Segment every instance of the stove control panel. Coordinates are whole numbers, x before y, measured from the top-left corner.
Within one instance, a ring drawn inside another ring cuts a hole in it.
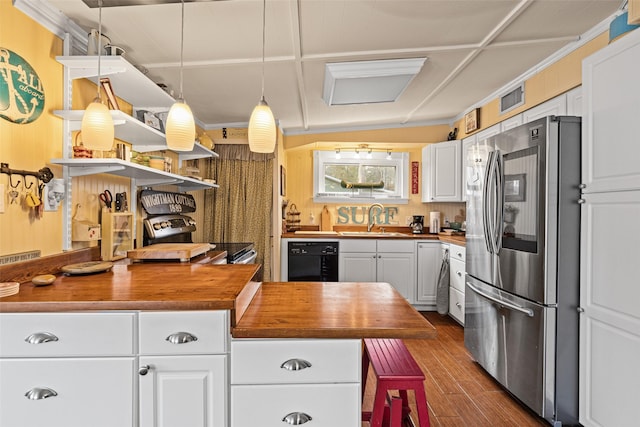
[[[171,215],[164,215],[149,217],[144,220],[144,224],[146,233],[149,238],[154,239],[162,238],[187,233],[191,233],[196,230],[196,221],[189,216],[173,214]]]

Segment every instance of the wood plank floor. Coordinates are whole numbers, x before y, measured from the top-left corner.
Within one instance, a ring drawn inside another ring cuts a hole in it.
[[[545,421],[532,413],[502,389],[499,384],[474,362],[469,352],[465,349],[463,339],[463,328],[447,316],[442,316],[435,312],[424,312],[423,315],[436,327],[438,336],[435,340],[405,340],[405,344],[421,367],[425,375],[425,387],[429,409],[431,427],[467,427],[502,426],[507,427],[550,426]],[[375,380],[370,369],[363,408],[370,411],[372,405]],[[413,419],[417,423],[417,413],[413,407]],[[409,399],[413,403],[413,395],[409,392]],[[362,427],[368,426],[369,422],[363,422]]]

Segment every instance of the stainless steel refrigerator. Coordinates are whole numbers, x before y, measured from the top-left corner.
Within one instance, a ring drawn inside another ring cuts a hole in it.
[[[578,117],[551,116],[531,122],[476,143],[469,147],[465,155],[472,160],[466,184],[467,201],[465,319],[464,342],[476,361],[514,396],[554,426],[578,425],[578,341],[579,315],[577,311],[579,301],[580,165],[581,123]]]

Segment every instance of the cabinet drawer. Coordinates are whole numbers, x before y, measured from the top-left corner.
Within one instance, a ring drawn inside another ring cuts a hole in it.
[[[339,252],[367,252],[376,253],[376,240],[372,239],[340,239],[339,244]]]
[[[405,253],[413,253],[414,251],[415,244],[413,240],[386,239],[382,240],[377,240],[377,252],[390,252],[394,253],[398,252]]]
[[[465,287],[465,264],[464,262],[454,258],[450,258],[450,286],[464,293]]]
[[[8,427],[125,427],[134,425],[134,357],[110,358],[8,359],[0,360],[0,394],[2,401],[0,415],[0,425]],[[28,398],[24,395],[31,390],[33,395],[36,388],[51,390],[57,394],[46,398]]]
[[[115,313],[8,313],[0,314],[0,357],[44,357],[67,356],[93,356],[132,355],[134,351],[134,313]]]
[[[139,317],[139,353],[144,354],[200,354],[225,353],[227,348],[226,344],[229,334],[228,311],[221,310],[219,311],[187,311],[165,312],[140,312]]]
[[[454,288],[449,288],[449,314],[460,323],[464,325],[465,297],[463,293],[458,290]]]
[[[231,427],[279,427],[290,424],[283,420],[288,414],[297,413],[304,413],[311,417],[312,421],[309,425],[317,427],[361,426],[360,384],[348,384],[288,385],[231,386]]]
[[[453,259],[457,259],[463,262],[467,261],[466,260],[466,247],[453,244],[450,244],[450,258]]]
[[[231,342],[231,384],[299,383],[360,382],[361,346],[360,340],[324,340],[235,340]],[[311,365],[305,368],[306,362]]]

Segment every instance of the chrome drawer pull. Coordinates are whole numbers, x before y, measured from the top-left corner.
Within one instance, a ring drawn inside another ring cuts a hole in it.
[[[34,333],[25,338],[25,342],[32,344],[39,344],[49,342],[58,341],[58,337],[51,333],[47,332],[37,332],[39,333]]]
[[[457,271],[456,274],[460,277],[462,277],[462,273],[459,271]]]
[[[36,387],[25,393],[25,397],[31,400],[40,400],[45,399],[51,397],[57,396],[57,392],[51,389],[47,388],[42,388]]]
[[[139,368],[139,375],[144,376],[152,369],[152,366],[150,365],[141,365]]]
[[[312,420],[311,416],[305,413],[301,412],[293,412],[286,415],[282,420],[284,422],[290,425],[299,425],[303,424]]]
[[[456,302],[455,306],[456,305],[460,310],[462,307],[460,302]]]
[[[178,332],[173,334],[172,334],[167,337],[166,340],[173,344],[182,344],[197,341],[197,337],[187,332]]]
[[[281,368],[291,371],[295,371],[309,368],[313,365],[311,363],[303,359],[290,359],[282,363]]]

